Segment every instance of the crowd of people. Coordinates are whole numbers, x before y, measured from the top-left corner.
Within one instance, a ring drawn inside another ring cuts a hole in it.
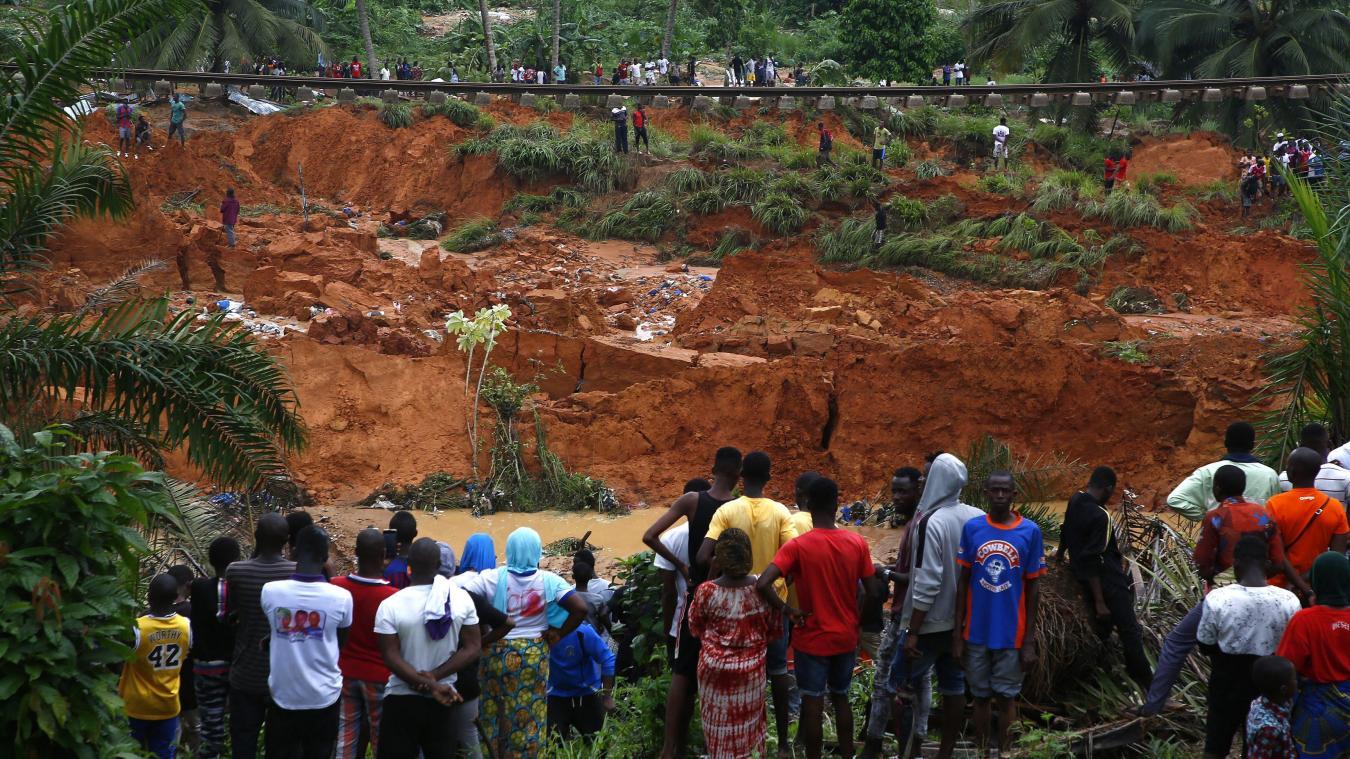
[[[1256,201],[1262,197],[1279,198],[1288,194],[1287,175],[1295,176],[1315,186],[1326,180],[1326,169],[1322,147],[1314,140],[1288,137],[1283,133],[1279,133],[1268,154],[1261,156],[1250,150],[1239,161],[1239,190],[1242,206],[1242,217],[1247,217]]]
[[[938,757],[951,757],[968,719],[980,756],[1007,751],[1025,673],[1041,658],[1036,643],[1040,579],[1051,562],[1065,564],[1081,589],[1082,612],[1108,646],[1119,650],[1144,718],[1177,706],[1169,698],[1188,657],[1197,647],[1211,659],[1203,756],[1225,758],[1237,737],[1249,759],[1350,756],[1350,529],[1343,504],[1350,493],[1350,444],[1333,450],[1327,429],[1310,423],[1279,474],[1254,457],[1255,431],[1240,421],[1227,429],[1224,456],[1186,476],[1167,497],[1167,506],[1201,526],[1193,560],[1207,593],[1167,637],[1151,667],[1136,612],[1134,583],[1108,508],[1118,482],[1113,469],[1098,466],[1068,503],[1057,550],[1048,558],[1040,527],[1014,510],[1018,484],[1012,472],[996,471],[974,484],[957,456],[939,452],[895,471],[889,484],[901,542],[894,564],[875,562],[866,539],[838,524],[839,487],[816,471],[797,476],[788,505],[766,496],[774,472],[768,454],[721,447],[712,460],[711,480],[694,479],[642,535],[662,579],[661,623],[670,671],[661,757],[685,757],[696,703],[707,757],[734,759],[764,754],[771,728],[782,756],[792,753],[791,724],[807,758],[823,757],[825,712],[832,712],[839,756],[854,757],[855,718],[848,695],[860,655],[876,663],[871,699],[861,715],[862,757],[878,757],[886,734],[895,733],[909,759],[927,736],[935,685],[940,704]],[[171,757],[180,740],[205,757],[222,756],[228,734],[232,757],[254,757],[265,725],[267,756],[361,757],[369,744],[378,758],[476,756],[484,744],[494,757],[536,757],[549,737],[584,740],[598,732],[612,708],[618,637],[609,608],[624,606],[623,590],[596,576],[594,555],[582,549],[572,559],[572,583],[540,567],[541,538],[528,527],[510,533],[501,566],[490,535],[469,536],[457,561],[452,546],[419,536],[413,513],[399,510],[384,531],[368,528],[355,537],[355,571],[335,574],[328,535],[303,512],[263,515],[248,559],[232,538],[210,544],[211,578],[179,565],[149,582],[149,612],[136,621],[133,657],[125,664],[120,688],[133,737],[158,757]],[[983,489],[984,511],[960,500],[969,484]]]

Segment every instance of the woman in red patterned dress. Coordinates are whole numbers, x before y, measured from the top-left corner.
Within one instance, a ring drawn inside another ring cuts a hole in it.
[[[754,590],[756,576],[750,575],[751,551],[749,536],[743,531],[733,528],[723,532],[716,544],[715,561],[721,571],[721,577],[698,586],[689,610],[689,630],[703,642],[697,675],[701,703],[700,710],[707,753],[709,759],[744,759],[765,754],[766,724],[764,694],[767,643],[782,632],[781,619]]]

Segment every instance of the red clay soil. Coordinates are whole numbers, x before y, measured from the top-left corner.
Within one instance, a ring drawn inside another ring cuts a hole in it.
[[[171,147],[127,165],[142,205],[129,220],[75,223],[51,244],[55,270],[39,294],[40,307],[68,311],[86,291],[145,257],[172,258],[186,249],[198,286],[208,281],[201,258],[224,245],[216,209],[223,186],[235,186],[243,203],[298,208],[298,168],[303,164],[307,195],[333,209],[352,204],[362,213],[351,222],[316,212],[308,225],[291,212],[242,218],[239,249],[223,252],[230,297],[243,297],[258,313],[307,330],[268,342],[290,369],[311,434],[311,449],[295,461],[296,476],[325,503],[354,501],[385,482],[408,483],[440,470],[462,474],[470,470],[462,360],[455,349],[433,339],[450,311],[507,302],[515,315],[493,358],[520,378],[540,381],[539,407],[553,449],[570,468],[606,479],[626,502],[653,501],[689,477],[706,473],[716,446],[768,450],[779,473],[769,492],[783,498],[796,472],[808,468],[831,472],[851,498],[875,494],[891,470],[938,448],[959,452],[984,433],[1006,440],[1021,454],[1052,453],[1117,467],[1126,485],[1155,498],[1193,466],[1217,456],[1223,426],[1254,413],[1247,405],[1259,385],[1258,355],[1293,329],[1286,316],[1303,298],[1297,265],[1310,255],[1306,244],[1269,231],[1239,238],[1220,232],[1222,208],[1206,209],[1197,231],[1180,235],[1130,229],[1145,251],[1135,259],[1112,260],[1088,298],[1062,289],[1039,292],[979,288],[885,272],[828,270],[814,265],[811,234],[775,241],[741,207],[690,222],[686,242],[706,253],[731,225],[748,228],[768,244],[728,258],[713,283],[662,263],[653,247],[588,242],[545,226],[509,229],[512,239],[479,254],[447,256],[435,244],[383,243],[374,233],[389,209],[446,209],[452,222],[480,214],[495,218],[520,185],[497,169],[491,155],[459,159],[451,147],[471,133],[443,119],[419,120],[413,129],[389,130],[370,109],[333,107],[293,116],[242,119],[230,130],[195,132],[186,149]],[[1026,201],[979,193],[968,175],[921,181],[895,171],[893,190],[922,200],[955,193],[971,217],[1022,211]],[[1172,292],[1187,292],[1194,314],[1122,318],[1101,304],[1116,285],[1149,286],[1167,302]],[[1136,152],[1136,172],[1183,145],[1200,151],[1223,148],[1196,138],[1148,143]],[[785,124],[801,145],[815,144],[801,113],[768,117],[746,112],[731,121],[732,132],[766,117]],[[1103,355],[1104,341],[1140,340],[1152,363],[1136,366]],[[160,212],[165,197],[198,188],[206,214]],[[651,110],[653,126],[686,135],[691,118],[677,109]],[[497,103],[487,109],[501,122],[535,119],[534,110]],[[178,288],[172,265],[145,280],[150,292]],[[1070,213],[1055,222],[1079,232],[1097,226]],[[87,135],[106,142],[112,134],[104,119],[93,119]],[[825,115],[837,139],[848,142],[835,115]],[[562,128],[573,116],[559,112],[547,120]],[[1182,179],[1201,182],[1198,160]],[[634,331],[639,323],[656,336],[643,342]],[[331,309],[310,320],[314,304]],[[201,303],[218,295],[198,290]]]
[[[1185,136],[1146,137],[1133,148],[1133,154],[1129,163],[1129,174],[1135,178],[1150,174],[1173,174],[1182,185],[1196,186],[1218,181],[1236,183],[1239,174],[1237,164],[1240,154],[1225,137],[1211,133],[1195,132]]]

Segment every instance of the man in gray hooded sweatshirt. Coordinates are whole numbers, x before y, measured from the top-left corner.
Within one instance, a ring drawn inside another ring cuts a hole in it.
[[[910,582],[899,624],[905,629],[904,658],[908,667],[892,669],[892,679],[898,685],[928,687],[932,669],[936,666],[942,705],[941,742],[938,759],[948,759],[952,756],[964,716],[966,690],[962,663],[951,655],[951,642],[960,569],[955,560],[963,527],[968,520],[984,515],[980,509],[960,502],[960,494],[967,481],[967,470],[961,460],[944,452],[932,462],[927,475],[910,546]]]

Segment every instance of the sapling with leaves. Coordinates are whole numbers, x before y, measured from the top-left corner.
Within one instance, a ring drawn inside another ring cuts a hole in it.
[[[478,421],[478,412],[483,380],[492,351],[495,347],[497,338],[505,329],[507,320],[511,317],[511,309],[502,303],[488,308],[479,309],[471,319],[462,310],[454,312],[448,317],[445,328],[448,334],[455,338],[458,349],[466,354],[465,389],[466,398],[469,391],[474,365],[474,355],[479,345],[483,346],[481,361],[478,368],[478,376],[474,391],[472,410],[466,423],[473,453],[472,462],[475,482],[479,479],[477,455],[479,450]]]

